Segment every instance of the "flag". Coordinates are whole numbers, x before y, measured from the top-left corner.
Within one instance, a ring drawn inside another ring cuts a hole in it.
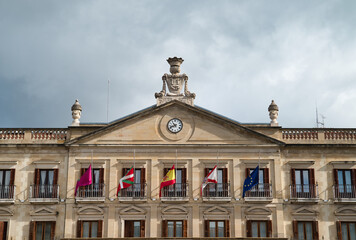
[[[127,188],[133,184],[134,184],[134,171],[133,167],[131,167],[124,177],[119,180],[119,185],[117,191],[117,196],[119,192],[122,189]]]
[[[201,194],[202,196],[203,189],[210,183],[217,183],[217,167],[215,164],[215,166],[208,174],[204,179],[202,184],[201,187]]]
[[[81,186],[86,186],[92,184],[92,171],[91,164],[89,167],[77,182],[75,190],[75,196],[76,196],[78,188]]]
[[[160,188],[159,197],[161,197],[161,189],[166,186],[172,185],[176,183],[175,173],[175,169],[174,164],[171,169],[170,169],[162,180],[161,185],[160,183]]]
[[[259,166],[257,166],[249,176],[245,179],[243,187],[243,199],[245,196],[245,192],[249,191],[254,186],[257,184],[258,184],[259,178]]]

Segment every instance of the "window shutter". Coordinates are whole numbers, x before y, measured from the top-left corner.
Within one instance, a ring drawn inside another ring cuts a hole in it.
[[[102,235],[103,229],[103,220],[98,220],[98,228],[97,237],[102,237],[103,233]]]
[[[295,185],[295,170],[293,167],[291,170],[291,184],[294,185]]]
[[[34,221],[30,221],[29,232],[29,240],[34,240],[34,236],[35,228],[34,230],[35,226],[35,222]]]
[[[187,220],[183,220],[183,237],[185,237],[186,239],[187,235]]]
[[[78,239],[80,237],[82,237],[82,221],[78,220],[77,223],[77,235]]]
[[[124,177],[128,171],[130,169],[126,168],[122,168],[122,177]]]
[[[51,223],[51,240],[54,240],[55,236],[55,229],[56,223],[57,222],[53,221]]]
[[[229,220],[225,220],[225,224],[224,222],[225,226],[225,233],[224,237],[230,237],[230,229]]]
[[[162,220],[162,237],[167,237],[167,220]]]
[[[141,220],[140,223],[140,237],[145,237],[145,220]]]
[[[264,173],[264,183],[267,184],[268,184],[270,180],[269,177],[269,169],[267,168],[265,168],[263,169]]]
[[[245,180],[250,174],[250,170],[251,169],[247,168],[245,170]]]
[[[314,169],[309,169],[309,174],[310,180],[309,185],[310,183],[309,189],[310,187],[311,196],[314,197],[316,196],[315,178]]]
[[[267,237],[272,237],[272,222],[273,221],[269,220],[267,222],[267,230],[268,232]]]
[[[99,173],[99,182],[100,184],[104,184],[104,168],[100,168]]]
[[[58,169],[54,169],[53,180],[53,184],[56,185],[57,185],[58,181]]]
[[[204,170],[204,178],[208,175],[209,171],[208,167],[207,169],[206,167]]]
[[[207,237],[209,237],[209,220],[205,220],[205,227],[204,228],[205,232],[204,236]]]
[[[247,220],[246,223],[246,233],[247,237],[252,237],[251,220]]]
[[[125,224],[124,227],[124,237],[132,237],[130,233],[131,229],[133,228],[132,221],[126,220],[124,224]]]
[[[228,171],[227,170],[229,169],[226,168],[221,169],[223,170],[223,183],[227,183],[228,181]]]
[[[0,240],[5,240],[6,238],[6,236],[4,236],[4,232],[5,234],[4,229],[6,231],[5,225],[7,225],[5,223],[7,222],[0,222]]]
[[[10,175],[10,185],[14,185],[15,173],[15,169],[11,169],[10,172],[11,170]]]
[[[337,169],[333,169],[334,184],[335,185],[337,186],[339,184],[338,181],[338,170]]]
[[[146,182],[146,172],[145,174],[146,170],[145,172],[146,169],[145,168],[141,168],[141,184],[147,183]]]
[[[180,169],[182,170],[182,182],[184,185],[187,181],[187,171],[186,170],[188,169],[185,168]]]
[[[296,240],[298,237],[298,222],[295,220],[294,219],[292,223],[293,225],[293,236]]]
[[[318,221],[313,221],[313,238],[317,240],[319,239],[318,228]]]
[[[87,168],[81,168],[80,175],[80,177],[85,173],[86,169]]]
[[[35,185],[39,185],[40,183],[40,169],[35,169],[34,183]]]
[[[170,169],[168,168],[164,168],[163,177],[167,174]]]
[[[341,225],[341,221],[336,221],[337,232],[338,240],[342,240],[342,234]]]
[[[356,185],[356,169],[352,169],[351,174],[352,181],[353,187],[354,189]],[[353,191],[354,193],[354,190]]]

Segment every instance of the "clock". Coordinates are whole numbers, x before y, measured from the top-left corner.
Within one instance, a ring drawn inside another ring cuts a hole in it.
[[[177,118],[172,118],[174,119],[169,120],[167,124],[167,126],[168,130],[172,133],[177,133],[181,131],[183,127],[183,124],[181,120]]]

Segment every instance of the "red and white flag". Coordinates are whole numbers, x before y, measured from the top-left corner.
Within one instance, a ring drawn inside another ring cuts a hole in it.
[[[134,171],[133,166],[125,175],[124,177],[120,179],[119,184],[117,191],[117,196],[119,192],[122,189],[127,188],[134,184]]]
[[[208,174],[204,179],[202,184],[201,187],[201,196],[203,192],[203,190],[209,183],[217,183],[217,165],[215,165],[215,166]]]

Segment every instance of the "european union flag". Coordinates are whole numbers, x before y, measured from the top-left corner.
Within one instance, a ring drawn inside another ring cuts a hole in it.
[[[257,184],[258,184],[259,178],[259,166],[257,166],[249,176],[245,179],[243,187],[243,199],[245,196],[245,192],[249,191],[251,188]]]

